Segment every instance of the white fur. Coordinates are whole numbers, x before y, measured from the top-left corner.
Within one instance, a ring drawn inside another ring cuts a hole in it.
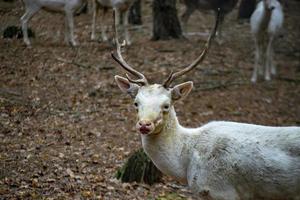
[[[271,80],[271,74],[276,75],[276,68],[273,62],[273,45],[274,41],[278,35],[283,24],[283,19],[284,19],[282,7],[277,0],[263,0],[258,3],[256,9],[252,15],[250,21],[251,27],[251,31],[253,35],[255,42],[255,61],[253,73],[251,80],[254,84],[257,80],[257,72],[263,73],[264,70],[264,76],[265,80]],[[270,7],[273,7],[273,10],[269,10]],[[258,66],[261,64],[263,66]]]
[[[123,22],[125,37],[126,43],[130,45],[131,43],[129,36],[128,27],[128,19],[129,9],[134,0],[93,0],[93,15],[92,28],[91,39],[94,40],[96,39],[95,33],[96,27],[96,21],[98,9],[102,7],[103,12],[102,14],[101,25],[101,29],[102,39],[103,41],[107,41],[108,39],[106,35],[106,31],[103,24],[105,20],[105,12],[103,9],[114,9],[116,12],[116,20],[118,25],[119,23],[120,14],[123,18]]]
[[[71,44],[72,46],[76,46],[77,44],[74,38],[74,13],[82,7],[86,1],[87,0],[23,0],[26,9],[25,13],[21,18],[22,28],[24,41],[27,46],[31,45],[30,41],[28,37],[28,22],[39,10],[43,9],[48,11],[64,13],[66,17],[65,26],[65,40]]]
[[[258,199],[262,198],[267,199],[299,199],[300,195],[299,191],[300,187],[300,127],[271,127],[248,124],[229,122],[211,122],[206,125],[196,129],[190,129],[180,126],[176,118],[175,112],[172,111],[170,115],[170,126],[159,134],[154,136],[142,135],[142,143],[145,151],[160,170],[164,173],[174,177],[180,181],[188,183],[189,187],[196,193],[200,193],[204,191],[209,191],[210,196],[215,199]]]
[[[234,200],[239,199],[243,200],[252,199],[300,199],[300,127],[273,127],[233,122],[211,122],[198,128],[185,128],[179,124],[174,108],[174,103],[188,94],[192,87],[191,82],[184,83],[167,90],[158,84],[144,86],[140,87],[117,75],[115,78],[121,90],[129,93],[135,97],[135,103],[138,113],[138,121],[152,122],[151,131],[147,134],[141,134],[143,148],[147,154],[158,168],[164,173],[171,176],[180,181],[188,184],[193,191],[201,196],[208,196],[214,199]],[[165,105],[170,105],[170,109],[166,109]]]

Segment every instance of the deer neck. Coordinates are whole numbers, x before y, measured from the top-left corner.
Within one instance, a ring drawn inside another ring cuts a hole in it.
[[[185,152],[186,140],[185,134],[183,134],[185,129],[179,123],[173,106],[170,111],[164,127],[160,133],[152,135],[142,135],[142,144],[144,149],[147,154],[158,168],[164,173],[174,177],[178,180],[182,182],[186,182],[186,171],[188,159],[187,152]]]

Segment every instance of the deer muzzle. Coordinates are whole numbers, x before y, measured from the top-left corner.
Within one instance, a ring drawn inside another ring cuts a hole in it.
[[[155,128],[154,123],[148,120],[140,120],[136,125],[136,130],[137,128],[138,132],[145,135],[151,133],[154,129]]]

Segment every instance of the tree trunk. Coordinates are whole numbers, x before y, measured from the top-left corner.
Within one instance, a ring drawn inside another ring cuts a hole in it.
[[[142,24],[141,9],[141,0],[135,0],[135,1],[131,7],[129,13],[129,23],[135,25],[140,25]]]
[[[116,177],[122,181],[123,182],[142,182],[147,184],[152,185],[153,183],[160,182],[162,175],[162,174],[144,152],[142,148],[131,155],[124,165],[121,169],[117,171]]]
[[[173,38],[181,38],[182,36],[182,32],[180,24],[178,19],[176,5],[176,0],[154,0],[153,3],[153,40],[165,40]]]
[[[238,15],[238,19],[249,19],[254,11],[256,6],[256,0],[242,0],[239,7]]]

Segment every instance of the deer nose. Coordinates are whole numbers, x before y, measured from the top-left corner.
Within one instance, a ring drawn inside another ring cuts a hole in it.
[[[139,132],[143,134],[147,134],[151,132],[153,128],[153,123],[150,121],[146,120],[142,120],[137,123],[137,128]]]

